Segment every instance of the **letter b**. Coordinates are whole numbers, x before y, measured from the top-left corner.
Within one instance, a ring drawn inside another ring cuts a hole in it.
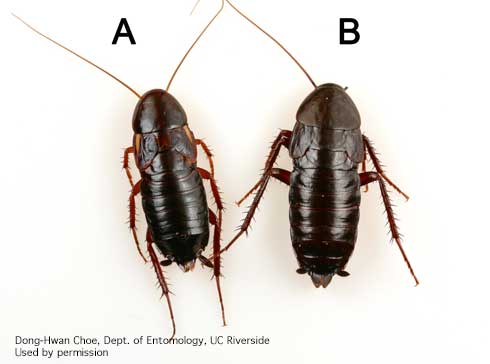
[[[359,42],[360,38],[360,34],[358,31],[359,25],[358,21],[354,18],[340,18],[340,44],[355,44]],[[350,33],[354,35],[353,39],[346,40],[345,35],[346,33]],[[353,26],[346,29],[346,23],[351,23]]]

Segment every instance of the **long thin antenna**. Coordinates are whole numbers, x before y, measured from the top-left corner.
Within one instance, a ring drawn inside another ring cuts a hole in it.
[[[200,2],[200,0],[197,0],[190,13],[190,15],[193,15],[194,12]]]
[[[113,75],[104,69],[95,64],[84,57],[80,55],[68,48],[54,40],[39,31],[22,19],[13,13],[11,13],[12,15],[32,30],[43,37],[60,47],[76,56],[91,65],[103,72],[118,82],[129,90],[139,98],[142,96],[139,94],[132,88],[124,82]]]
[[[178,71],[182,65],[188,55],[203,35],[218,16],[220,14],[224,7],[224,0],[221,0],[221,7],[210,21],[202,31],[185,54],[177,66],[170,79],[166,88],[167,92],[168,91]]]
[[[280,47],[298,66],[303,72],[315,88],[317,87],[317,86],[311,77],[305,69],[299,62],[282,44],[266,31],[247,16],[243,13],[230,2],[231,1],[226,0],[226,1],[235,11],[252,24],[268,37]]]

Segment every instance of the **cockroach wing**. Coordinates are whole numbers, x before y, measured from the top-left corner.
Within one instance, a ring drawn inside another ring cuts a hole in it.
[[[297,121],[293,130],[292,136],[289,147],[289,154],[292,159],[295,159],[303,157],[310,146],[314,138],[313,131],[312,127],[307,127],[301,123]]]
[[[152,162],[155,157],[158,153],[159,149],[158,138],[153,134],[136,134],[135,136],[136,158],[136,162],[139,169],[142,170],[146,169]]]
[[[194,163],[197,158],[197,152],[196,143],[192,132],[187,125],[185,127],[172,129],[169,131],[170,137],[170,142],[172,146],[172,149],[176,151],[182,155],[187,159]]]
[[[324,128],[320,128],[319,132],[315,133],[313,142],[317,147],[319,149],[327,149],[331,151],[345,151],[346,138],[345,134],[345,130],[333,129]]]
[[[347,130],[343,133],[345,133],[345,148],[350,160],[356,163],[361,163],[364,157],[364,145],[362,137],[361,129],[355,129],[353,130]]]

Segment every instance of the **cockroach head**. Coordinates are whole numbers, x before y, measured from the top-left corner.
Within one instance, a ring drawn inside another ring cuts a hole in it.
[[[345,89],[335,84],[329,83],[318,86],[314,91],[309,94],[300,106],[297,113],[297,121],[307,126],[319,127],[331,129],[353,130],[360,127],[361,122],[359,113],[354,103],[347,93]]]
[[[169,93],[164,90],[159,89],[155,89],[147,92],[141,97],[136,106],[133,116],[133,131],[138,134],[154,132],[166,129],[170,129],[183,126],[187,124],[187,117],[184,110],[178,101]]]

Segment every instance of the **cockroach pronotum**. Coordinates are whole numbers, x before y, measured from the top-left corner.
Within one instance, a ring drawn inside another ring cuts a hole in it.
[[[141,193],[144,212],[148,226],[146,236],[148,253],[162,291],[167,301],[173,329],[172,337],[175,336],[176,328],[168,287],[162,267],[175,263],[185,272],[193,270],[196,259],[213,270],[220,303],[223,325],[226,325],[223,302],[220,284],[221,264],[219,256],[223,206],[215,179],[212,154],[208,146],[200,139],[195,139],[187,123],[186,113],[181,105],[168,91],[174,78],[187,56],[225,6],[222,0],[221,7],[205,27],[180,61],[171,77],[165,90],[157,89],[151,90],[141,95],[110,73],[78,54],[43,34],[15,15],[14,16],[35,32],[107,74],[131,91],[139,99],[133,115],[132,124],[134,134],[132,146],[125,149],[123,159],[123,165],[132,188],[129,199],[129,207],[130,213],[129,224],[139,253],[146,263],[147,259],[141,250],[136,231],[136,208],[135,197]],[[217,209],[216,214],[208,206],[202,179],[209,180]],[[197,145],[201,146],[209,161],[210,172],[197,166]],[[133,153],[142,179],[134,183],[129,167],[129,157]],[[214,226],[212,261],[202,255],[208,243],[209,235],[209,224]],[[160,262],[152,244],[156,245],[165,258]]]
[[[360,130],[361,121],[358,110],[344,88],[330,83],[317,86],[311,77],[296,59],[273,37],[233,5],[230,1],[225,0],[233,9],[267,36],[286,52],[301,69],[315,88],[301,104],[297,112],[295,125],[293,131],[282,130],[273,142],[263,173],[260,179],[253,187],[237,204],[240,205],[253,191],[257,190],[252,203],[237,234],[220,252],[226,251],[248,228],[269,181],[273,177],[290,186],[289,195],[290,234],[299,267],[297,273],[308,274],[316,287],[326,287],[335,275],[343,277],[350,275],[344,270],[356,244],[360,201],[361,200],[360,187],[376,181],[379,185],[383,202],[385,207],[392,238],[397,244],[415,282],[419,283],[401,244],[401,239],[386,184],[391,186],[408,200],[408,196],[401,191],[386,175],[371,142]],[[282,146],[287,148],[293,161],[293,172],[273,167]],[[376,172],[366,172],[366,158],[368,154]],[[362,164],[362,173],[358,173],[358,164]]]

